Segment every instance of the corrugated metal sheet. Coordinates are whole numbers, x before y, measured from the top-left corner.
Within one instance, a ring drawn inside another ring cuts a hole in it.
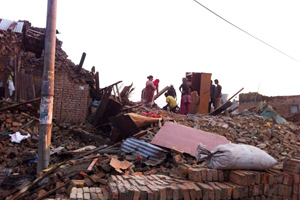
[[[134,138],[129,138],[125,140],[121,147],[121,151],[123,151],[127,153],[131,153],[134,155],[140,155],[142,156],[147,160],[143,161],[142,160],[140,161],[144,163],[147,165],[155,166],[165,160],[167,151],[161,148],[146,142],[145,141]]]
[[[23,28],[24,22],[18,22],[14,29],[13,28],[13,32],[21,33]]]
[[[12,23],[14,23],[14,21],[5,19],[2,19],[0,23],[0,30],[4,30],[7,31],[7,30]],[[24,22],[17,22],[17,24],[12,31],[14,32],[21,33],[23,28]]]
[[[0,23],[0,30],[4,30],[7,31],[7,30],[12,23],[14,21],[3,19],[2,19]]]

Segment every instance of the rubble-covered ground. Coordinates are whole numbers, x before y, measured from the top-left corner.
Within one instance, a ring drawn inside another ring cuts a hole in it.
[[[181,166],[190,166],[205,167],[205,162],[198,163],[194,157],[169,150],[165,160],[156,166],[149,166],[141,162],[145,158],[124,153],[120,149],[121,142],[117,143],[111,142],[108,135],[103,135],[87,121],[81,124],[72,125],[68,124],[53,124],[52,133],[51,156],[50,168],[37,176],[36,171],[37,162],[39,118],[38,103],[32,103],[19,106],[9,109],[0,112],[0,176],[1,192],[0,199],[15,197],[21,199],[36,199],[45,197],[54,198],[69,199],[73,187],[91,187],[102,191],[100,196],[104,199],[109,199],[109,193],[107,185],[111,175],[146,175],[157,174],[183,178],[187,176],[187,171]],[[299,141],[300,127],[292,122],[288,124],[278,124],[271,118],[267,118],[253,113],[249,115],[224,115],[214,116],[198,114],[194,115],[181,115],[162,110],[152,109],[141,106],[134,107],[125,111],[143,115],[143,113],[154,113],[163,117],[162,124],[167,121],[173,121],[179,124],[224,136],[233,143],[239,143],[253,145],[265,151],[275,158],[281,164],[286,158],[299,158]],[[149,143],[160,128],[158,122],[142,128],[148,133],[139,138]],[[9,134],[19,132],[23,135],[32,135],[18,143],[11,142]],[[112,160],[122,167],[118,169],[112,164]],[[39,177],[46,177],[45,179],[34,182]],[[90,151],[95,148],[101,148],[95,152]],[[88,154],[84,156],[80,156],[84,153]]]

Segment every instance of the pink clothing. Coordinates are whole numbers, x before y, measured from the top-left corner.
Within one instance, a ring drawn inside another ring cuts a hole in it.
[[[190,95],[183,95],[181,98],[180,113],[181,114],[185,114],[185,115],[190,113],[191,97]]]
[[[152,102],[153,96],[154,96],[154,92],[156,88],[152,81],[151,82],[150,80],[146,82],[145,95],[145,102],[147,103]]]

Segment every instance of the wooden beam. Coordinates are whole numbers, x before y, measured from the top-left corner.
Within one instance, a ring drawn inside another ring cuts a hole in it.
[[[243,88],[241,89],[231,97],[226,101],[229,101],[233,98],[245,88]]]
[[[118,85],[116,85],[116,89],[120,103],[122,103],[122,101],[119,91]]]
[[[68,182],[60,186],[55,188],[56,189],[51,190],[48,192],[33,200],[39,200],[43,199],[48,196],[55,192],[61,188],[64,187],[69,184],[69,181],[66,181]]]
[[[75,71],[76,71],[77,75],[81,70],[86,56],[86,54],[87,53],[83,52],[80,62],[78,66]]]
[[[51,169],[49,170],[44,174],[40,176],[31,183],[22,189],[16,194],[8,199],[9,200],[14,200],[20,197],[26,192],[32,188],[38,183],[43,180],[43,179],[54,171],[62,165],[63,165],[69,160],[65,160],[67,161],[62,162],[51,167]]]
[[[99,79],[99,74],[97,71],[95,75],[96,87],[96,92],[98,93],[100,88]]]
[[[9,32],[10,32],[14,29],[17,24],[18,23],[14,21],[9,27],[7,30]]]
[[[102,98],[98,107],[95,115],[92,122],[93,125],[96,126],[98,125],[98,123],[102,116],[108,103],[112,88],[110,87],[108,87],[105,91],[105,92]]]
[[[116,101],[117,99],[116,93],[114,87],[114,86],[111,88],[113,89],[114,97],[113,97]]]
[[[166,92],[168,90],[169,86],[167,86],[160,91],[159,92],[159,93],[154,96],[154,100],[155,100],[160,96]]]
[[[34,102],[40,100],[41,98],[40,97],[32,100],[31,100],[21,103],[9,106],[5,108],[1,108],[0,111],[0,112],[3,111],[13,108],[26,104]]]
[[[108,86],[104,88],[100,89],[100,91],[106,90],[106,88],[111,87],[118,84],[122,82],[123,81],[119,81],[115,83]]]

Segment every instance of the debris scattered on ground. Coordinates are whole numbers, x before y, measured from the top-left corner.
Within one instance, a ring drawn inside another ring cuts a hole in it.
[[[130,102],[128,96],[134,90],[133,85],[125,86],[121,92],[118,86],[121,81],[100,89],[94,78],[95,74],[82,69],[71,62],[59,43],[56,52],[58,69],[64,68],[75,82],[89,83],[91,88],[91,94],[95,100],[89,103],[87,120],[76,123],[60,123],[53,119],[49,167],[37,175],[37,156],[39,136],[39,104],[40,98],[35,98],[36,94],[31,93],[25,94],[23,90],[18,90],[18,95],[28,100],[18,102],[12,99],[0,99],[0,199],[14,200],[19,199],[162,199],[299,199],[300,195],[300,135],[299,112],[282,117],[272,114],[273,110],[268,110],[264,113],[257,113],[250,109],[240,114],[233,114],[223,111],[230,103],[212,115],[204,114],[194,114],[182,115],[155,108],[147,107],[140,102]],[[269,169],[256,171],[227,169],[223,170],[211,169],[209,163],[195,159],[195,153],[200,143],[205,145],[211,151],[221,144],[233,143],[250,145],[259,148],[274,158],[279,163]],[[21,69],[33,70],[39,68],[42,61],[42,49],[20,51],[21,35],[0,30],[0,42],[1,54],[11,54],[17,57],[21,54],[23,60],[19,59]],[[27,35],[42,39],[43,29],[33,28]],[[167,86],[159,94],[163,94]]]

